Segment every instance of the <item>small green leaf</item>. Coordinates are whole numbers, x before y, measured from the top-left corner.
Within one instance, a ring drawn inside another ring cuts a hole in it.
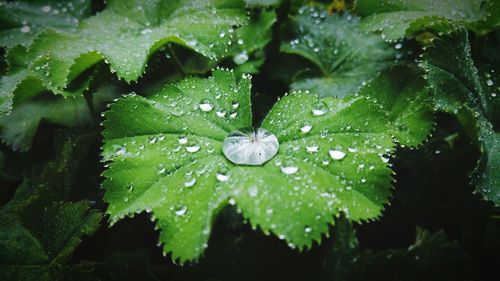
[[[436,41],[434,47],[428,49],[424,57],[423,66],[427,73],[430,86],[433,93],[434,103],[438,110],[455,114],[472,138],[476,138],[481,148],[482,154],[477,167],[472,177],[477,190],[488,200],[493,201],[496,205],[500,204],[500,178],[498,173],[500,149],[498,133],[494,131],[489,117],[491,108],[487,97],[487,93],[483,86],[488,84],[492,87],[496,87],[491,79],[483,77],[487,80],[483,83],[472,58],[467,30],[461,29],[456,32]]]
[[[376,35],[361,33],[358,28],[359,22],[358,18],[347,13],[342,15],[338,14],[330,15],[325,11],[313,6],[304,6],[299,10],[299,14],[292,17],[289,23],[289,27],[284,29],[291,34],[285,34],[285,41],[281,45],[281,52],[299,55],[313,62],[319,68],[319,74],[297,79],[290,87],[296,90],[309,90],[323,97],[329,96],[342,97],[355,93],[362,84],[374,78],[380,71],[391,63],[395,52]],[[300,77],[306,73],[297,73]]]
[[[250,104],[250,79],[244,75],[237,84],[231,72],[216,70],[209,79],[189,78],[175,85],[170,85],[147,99],[133,94],[117,101],[106,114],[104,137],[103,158],[108,164],[103,185],[111,222],[142,212],[152,212],[152,216],[161,230],[160,240],[166,253],[171,251],[173,260],[179,259],[183,262],[199,258],[206,246],[212,224],[219,210],[228,204],[236,204],[252,225],[287,240],[291,247],[309,247],[326,233],[335,216],[343,213],[354,222],[378,217],[390,193],[391,170],[387,166],[388,156],[393,150],[394,144],[390,135],[390,124],[378,105],[362,97],[354,97],[341,100],[333,98],[320,99],[309,94],[296,93],[283,97],[273,108],[261,126],[275,134],[280,143],[279,153],[262,166],[238,166],[226,159],[222,153],[222,142],[231,131],[252,126],[252,118]]]
[[[385,39],[390,41],[399,39],[405,36],[411,36],[416,32],[426,28],[436,29],[439,31],[452,31],[462,24],[470,28],[474,28],[474,24],[482,20],[485,20],[487,15],[485,0],[451,0],[445,1],[423,0],[418,1],[410,0],[383,0],[379,1],[363,0],[358,0],[356,3],[356,9],[363,17],[361,24],[362,29],[369,32],[378,31],[382,31],[382,35]]]
[[[46,28],[51,28],[58,31],[65,32],[75,32],[80,21],[84,18],[90,15],[90,0],[76,0],[64,1],[54,0],[32,1],[20,0],[22,1],[2,2],[0,6],[0,46],[11,48],[17,45],[27,46]]]
[[[430,105],[431,99],[425,86],[425,82],[421,77],[420,73],[405,66],[396,66],[383,72],[374,80],[359,91],[360,95],[374,98],[387,112],[391,121],[393,122],[395,136],[402,145],[413,146],[417,146],[426,139],[433,127],[433,118],[432,109]]]

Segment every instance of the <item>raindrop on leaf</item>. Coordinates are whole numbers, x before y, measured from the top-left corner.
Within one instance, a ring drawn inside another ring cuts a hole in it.
[[[261,165],[263,164],[272,158],[277,154],[279,147],[279,142],[275,135],[262,128],[251,128],[249,129],[242,129],[231,132],[224,140],[222,148],[223,152],[227,159],[236,164],[243,165]]]
[[[201,102],[200,100],[199,107],[202,111],[207,112],[211,111],[213,108],[213,106],[209,100],[205,99],[204,98]]]
[[[337,149],[333,150],[330,150],[329,153],[332,158],[332,159],[336,160],[340,160],[344,158],[346,155],[345,153],[339,150],[335,150]]]

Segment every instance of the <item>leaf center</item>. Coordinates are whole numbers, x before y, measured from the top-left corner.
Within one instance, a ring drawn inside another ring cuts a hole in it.
[[[228,160],[237,165],[250,165],[255,166],[262,165],[271,159],[277,154],[279,147],[279,143],[276,136],[263,128],[247,128],[233,131],[224,139],[222,149],[224,154]]]

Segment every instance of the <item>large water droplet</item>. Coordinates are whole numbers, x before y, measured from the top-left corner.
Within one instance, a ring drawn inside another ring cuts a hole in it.
[[[231,132],[224,140],[222,148],[223,152],[227,159],[236,164],[243,165],[261,165],[271,159],[277,154],[279,147],[279,142],[275,135],[262,128],[248,128]]]

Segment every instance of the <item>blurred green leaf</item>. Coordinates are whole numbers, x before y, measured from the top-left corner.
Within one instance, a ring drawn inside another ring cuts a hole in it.
[[[341,97],[356,93],[361,86],[375,77],[383,69],[391,64],[395,52],[376,35],[364,34],[360,32],[358,28],[359,22],[358,18],[347,13],[330,15],[325,11],[319,8],[311,6],[304,6],[299,11],[298,15],[293,15],[284,30],[284,40],[281,45],[281,52],[299,55],[313,62],[318,68],[319,74],[309,74],[305,72],[296,74],[296,80],[290,85],[293,90],[308,90],[322,97],[330,96]]]
[[[362,29],[369,32],[382,31],[382,36],[387,40],[393,41],[406,36],[412,36],[417,32],[428,28],[436,30],[441,32],[454,30],[462,24],[471,29],[477,29],[476,24],[486,19],[487,15],[495,10],[488,1],[492,3],[498,0],[485,1],[483,0],[448,0],[444,1],[422,0],[384,0],[380,1],[362,0],[356,1],[356,11],[360,13],[363,17],[361,24]]]
[[[91,0],[71,0],[67,1],[51,0],[34,1],[24,0],[18,1],[5,1],[0,4],[0,46],[11,48],[17,45],[27,46],[46,28],[50,28],[62,32],[76,32],[79,22],[90,15],[91,9]]]

